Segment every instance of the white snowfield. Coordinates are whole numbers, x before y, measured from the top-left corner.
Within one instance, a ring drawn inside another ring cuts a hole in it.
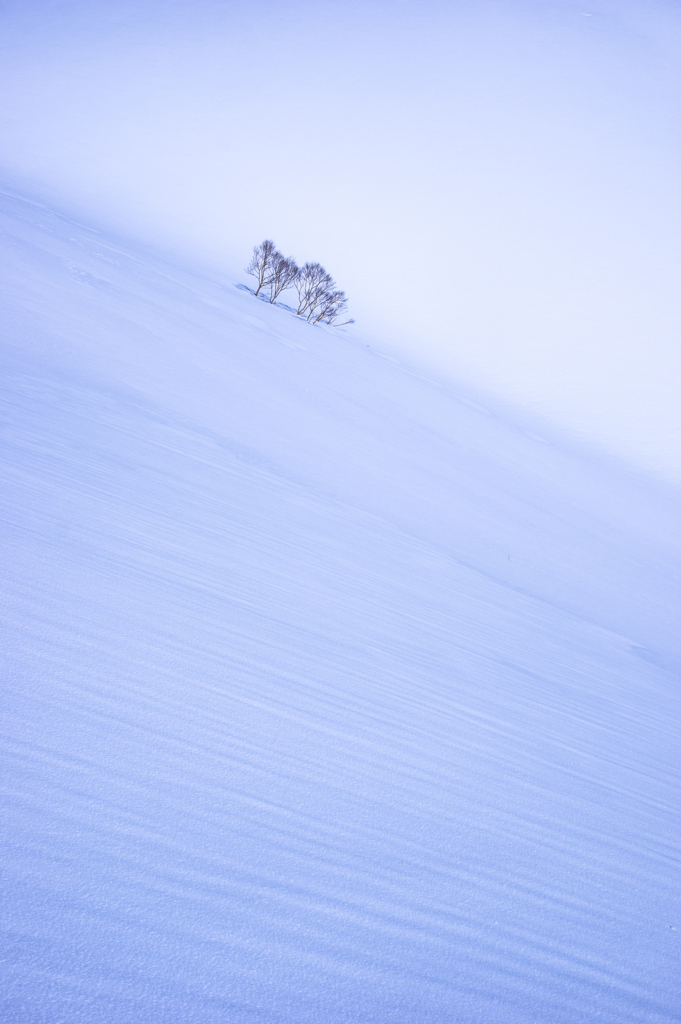
[[[541,438],[522,420],[375,349],[359,332],[314,328],[226,281],[216,281],[5,190],[0,199],[3,267],[2,704],[3,831],[1,1020],[6,1024],[575,1024],[679,1021],[679,991],[679,502],[673,489],[555,437]]]

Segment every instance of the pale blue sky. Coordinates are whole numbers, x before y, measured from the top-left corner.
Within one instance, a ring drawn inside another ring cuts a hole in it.
[[[10,177],[30,180],[77,208],[151,240],[162,240],[234,275],[245,264],[251,245],[267,236],[300,259],[320,259],[346,289],[359,326],[442,366],[473,379],[681,481],[679,334],[679,131],[681,7],[664,1],[415,3],[175,2],[98,3],[7,0],[0,10],[1,163]]]

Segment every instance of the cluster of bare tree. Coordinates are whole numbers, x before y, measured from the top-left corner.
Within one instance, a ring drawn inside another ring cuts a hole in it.
[[[255,277],[257,284],[256,297],[264,288],[269,295],[269,301],[273,304],[283,291],[294,287],[298,295],[297,315],[304,317],[309,322],[341,326],[355,322],[351,318],[338,325],[337,320],[346,313],[348,303],[344,292],[338,289],[333,279],[319,263],[305,263],[302,267],[298,267],[293,257],[285,257],[277,250],[273,241],[267,240],[253,248],[253,255],[246,272]]]

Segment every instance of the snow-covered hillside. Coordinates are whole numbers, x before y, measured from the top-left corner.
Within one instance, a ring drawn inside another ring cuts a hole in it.
[[[678,787],[678,503],[667,488],[547,436],[378,350],[359,334],[311,327],[226,281],[216,281],[6,192],[1,196],[3,285],[3,645],[2,750],[4,801],[2,1020],[10,1024],[212,1024],[348,1024],[672,1022],[679,1018]]]

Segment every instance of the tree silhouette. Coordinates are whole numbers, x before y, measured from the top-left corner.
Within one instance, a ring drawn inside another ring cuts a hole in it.
[[[270,303],[274,303],[278,296],[293,285],[299,273],[299,269],[293,257],[284,258],[280,252],[275,252],[270,265],[271,269],[265,283],[269,287]]]
[[[344,320],[342,324],[337,323],[339,317],[346,315],[348,303],[345,293],[339,289],[331,276],[319,262],[307,262],[299,269],[293,257],[285,257],[277,250],[273,240],[266,240],[253,249],[253,255],[246,272],[255,277],[258,285],[254,295],[258,296],[263,287],[269,288],[269,302],[273,304],[281,293],[291,287],[295,287],[298,297],[297,315],[314,324],[324,323],[339,326],[354,323],[353,319]]]
[[[276,257],[280,256],[273,241],[271,240],[266,240],[258,246],[254,247],[251,261],[245,271],[256,278],[258,285],[255,295],[258,296],[263,286],[267,284],[272,270],[272,266]]]

